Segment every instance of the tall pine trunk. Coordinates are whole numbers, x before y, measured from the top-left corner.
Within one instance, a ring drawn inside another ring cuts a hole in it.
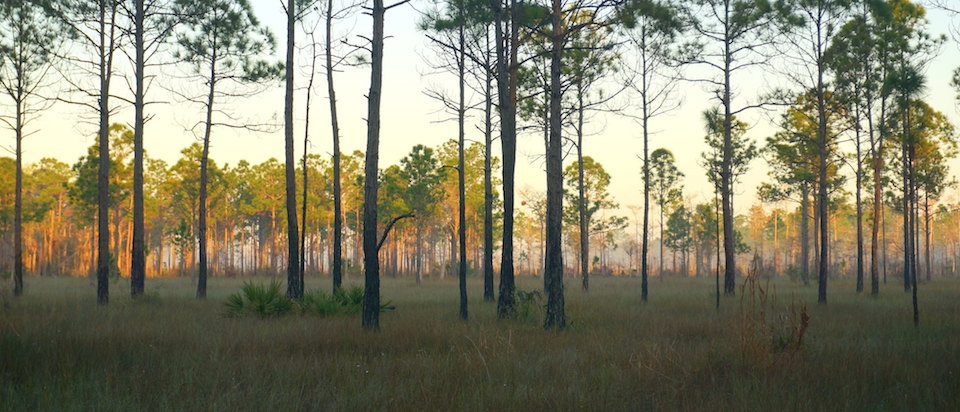
[[[371,76],[370,89],[368,94],[367,141],[365,168],[362,241],[365,284],[362,319],[362,327],[368,330],[379,330],[380,296],[380,289],[377,229],[378,219],[377,215],[379,142],[380,134],[380,113],[383,67],[384,19],[386,10],[382,0],[373,0],[373,6],[370,12],[373,19],[373,27],[371,41]]]
[[[216,74],[215,70],[218,57],[215,51],[211,56],[209,85],[206,108],[206,119],[200,165],[200,181],[198,213],[198,229],[197,233],[199,244],[199,259],[196,297],[202,299],[206,297],[207,273],[207,198],[209,149],[212,127],[213,108],[215,101]]]
[[[484,220],[483,235],[484,239],[483,260],[484,301],[491,301],[495,300],[494,291],[493,248],[493,196],[492,173],[492,98],[493,71],[490,66],[489,53],[485,53],[485,67],[484,108],[484,147],[485,151],[484,160]],[[488,49],[489,51],[489,29],[486,36]]]
[[[550,73],[550,135],[546,161],[547,180],[546,247],[544,286],[547,299],[544,329],[563,329],[566,325],[563,290],[562,233],[562,154],[561,71],[564,35],[563,30],[561,0],[552,0],[552,39]]]
[[[294,72],[296,1],[288,0],[286,5],[287,29],[285,76],[284,123],[285,157],[285,179],[286,193],[285,204],[286,208],[288,256],[287,263],[287,297],[292,298],[302,298],[302,276],[300,272],[299,241],[296,201],[296,178],[294,148],[293,106],[294,102]]]
[[[343,240],[343,222],[341,176],[341,159],[336,94],[334,84],[334,72],[332,52],[332,28],[334,4],[333,0],[327,0],[325,43],[325,61],[333,145],[333,185],[334,207],[333,238],[332,279],[334,291],[342,286],[343,256],[342,246]]]
[[[99,126],[98,141],[99,145],[97,202],[98,200],[97,241],[97,300],[99,304],[106,304],[109,300],[109,272],[111,262],[109,224],[110,193],[109,189],[110,159],[109,125],[110,117],[110,109],[109,102],[113,60],[116,4],[112,4],[108,9],[109,0],[99,0],[99,107]],[[107,26],[108,12],[110,15],[109,32]]]
[[[516,0],[509,0],[508,21],[504,23],[504,11],[500,0],[492,0],[494,4],[494,16],[496,29],[497,75],[498,96],[501,121],[501,139],[503,163],[503,238],[501,248],[501,271],[497,312],[500,319],[512,317],[515,313],[515,290],[513,248],[514,214],[514,184],[516,157],[516,103],[519,26],[516,16]],[[509,25],[508,33],[504,33],[504,24]]]
[[[135,111],[134,126],[134,160],[133,183],[133,237],[132,241],[130,279],[131,295],[135,297],[144,294],[146,268],[144,214],[144,195],[143,191],[144,179],[143,173],[144,151],[144,133],[145,121],[144,117],[145,95],[145,68],[144,29],[145,19],[144,0],[134,0],[134,37],[135,59],[134,65],[135,77],[135,86],[134,107]]]
[[[466,220],[465,197],[465,161],[464,157],[466,100],[465,83],[466,58],[465,51],[466,46],[464,20],[465,9],[463,0],[459,0],[460,11],[458,67],[459,87],[458,128],[458,194],[459,198],[458,211],[459,271],[458,270],[460,302],[459,315],[462,320],[467,320],[468,316],[466,274],[467,270],[466,255]]]

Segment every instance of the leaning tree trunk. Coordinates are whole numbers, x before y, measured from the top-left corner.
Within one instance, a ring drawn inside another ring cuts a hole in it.
[[[363,240],[365,288],[363,304],[362,327],[368,330],[379,330],[380,296],[379,262],[377,232],[377,201],[380,124],[380,112],[383,66],[384,20],[385,8],[382,0],[373,0],[373,6],[370,12],[373,19],[373,35],[371,39],[371,81],[368,95],[367,138],[367,147],[365,163],[363,226]]]
[[[339,289],[342,284],[342,270],[343,258],[342,254],[343,221],[341,179],[341,156],[339,136],[339,129],[332,57],[332,40],[333,0],[328,0],[327,4],[325,41],[326,75],[328,91],[333,145],[333,186],[334,206],[332,276],[333,290]]]
[[[285,204],[286,208],[288,256],[287,265],[287,297],[297,299],[302,297],[302,274],[300,273],[299,240],[296,204],[296,178],[294,148],[293,106],[294,102],[294,69],[296,1],[288,0],[286,10],[287,16],[287,34],[285,75],[284,124],[285,158],[285,179],[286,193]]]
[[[305,111],[302,168],[302,182],[303,188],[301,210],[301,227],[299,249],[300,253],[299,268],[299,283],[301,294],[305,291],[304,281],[306,269],[307,253],[306,248],[307,226],[308,198],[308,163],[309,141],[310,120],[312,93],[315,78],[317,54],[316,53],[316,43],[314,40],[311,45],[311,61],[310,72],[305,99]]]

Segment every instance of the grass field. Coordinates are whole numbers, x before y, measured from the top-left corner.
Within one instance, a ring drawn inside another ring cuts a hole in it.
[[[84,279],[28,278],[26,296],[14,300],[6,292],[0,300],[0,410],[653,410],[960,410],[960,280],[942,280],[921,286],[921,327],[913,328],[909,297],[894,281],[884,287],[878,300],[854,294],[852,284],[832,281],[829,306],[815,305],[815,288],[779,281],[770,285],[777,302],[763,306],[766,324],[758,323],[757,309],[741,309],[741,298],[724,298],[719,313],[713,308],[712,281],[687,279],[652,280],[649,303],[639,304],[639,279],[594,279],[590,293],[580,292],[576,278],[567,280],[567,312],[571,327],[562,333],[541,330],[536,309],[527,320],[496,321],[494,304],[480,302],[480,283],[471,283],[470,322],[458,321],[455,282],[383,281],[383,295],[397,306],[381,317],[381,333],[362,332],[358,315],[327,318],[297,315],[277,319],[225,318],[223,300],[242,285],[239,279],[211,279],[209,299],[197,302],[189,279],[148,280],[146,298],[131,301],[126,280],[114,283],[109,307],[96,306],[93,287]],[[800,349],[773,350],[771,327],[803,302],[808,303],[809,325]],[[520,287],[529,290],[543,287],[539,279],[521,279]],[[328,288],[328,279],[308,279],[308,288]]]

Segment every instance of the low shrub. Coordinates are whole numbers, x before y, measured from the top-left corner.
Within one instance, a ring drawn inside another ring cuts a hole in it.
[[[321,290],[307,291],[300,300],[296,301],[296,305],[299,312],[305,314],[314,314],[322,317],[334,315],[343,311],[343,307],[338,299],[325,291]]]
[[[348,289],[338,288],[332,294],[322,290],[306,291],[301,299],[295,300],[286,297],[280,282],[274,281],[267,285],[245,282],[240,291],[228,297],[226,303],[228,316],[256,316],[261,318],[276,317],[294,313],[324,317],[342,314],[357,314],[362,310],[364,292],[362,288],[354,286]],[[394,309],[390,302],[381,304],[381,312]]]
[[[245,282],[241,288],[241,291],[228,297],[226,304],[230,316],[247,316],[254,315],[262,318],[282,316],[291,312],[294,307],[293,301],[285,296],[279,281],[273,281],[268,285]]]
[[[542,294],[537,290],[527,291],[517,288],[515,291],[516,313],[517,319],[526,321],[533,319],[535,314],[538,320],[544,306]]]

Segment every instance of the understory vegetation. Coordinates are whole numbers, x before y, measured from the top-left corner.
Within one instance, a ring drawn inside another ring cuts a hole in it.
[[[571,286],[566,298],[570,325],[563,333],[542,330],[541,298],[527,296],[529,314],[516,320],[497,321],[494,304],[471,301],[471,322],[460,322],[456,311],[457,291],[453,281],[384,280],[384,298],[395,303],[379,333],[364,332],[350,310],[339,308],[336,316],[229,316],[224,304],[241,287],[270,295],[270,279],[213,279],[210,297],[196,301],[190,279],[150,279],[151,292],[139,299],[119,296],[108,306],[98,306],[88,298],[93,288],[85,278],[30,278],[31,292],[18,299],[4,298],[0,307],[0,410],[519,410],[958,410],[960,402],[960,282],[949,278],[921,284],[923,325],[915,329],[910,319],[910,297],[895,280],[882,287],[878,299],[856,294],[853,282],[836,281],[829,305],[803,305],[816,300],[816,289],[781,279],[746,281],[734,298],[723,298],[719,312],[713,306],[713,280],[668,278],[653,285],[657,291],[646,305],[639,305],[639,278],[594,278],[589,294]],[[536,290],[543,280],[525,277],[519,279],[520,290]],[[327,288],[327,278],[308,278],[307,289]],[[330,299],[305,298],[299,305],[327,305]],[[359,279],[348,279],[344,286],[348,295]],[[481,284],[471,279],[470,293],[480,293]]]

